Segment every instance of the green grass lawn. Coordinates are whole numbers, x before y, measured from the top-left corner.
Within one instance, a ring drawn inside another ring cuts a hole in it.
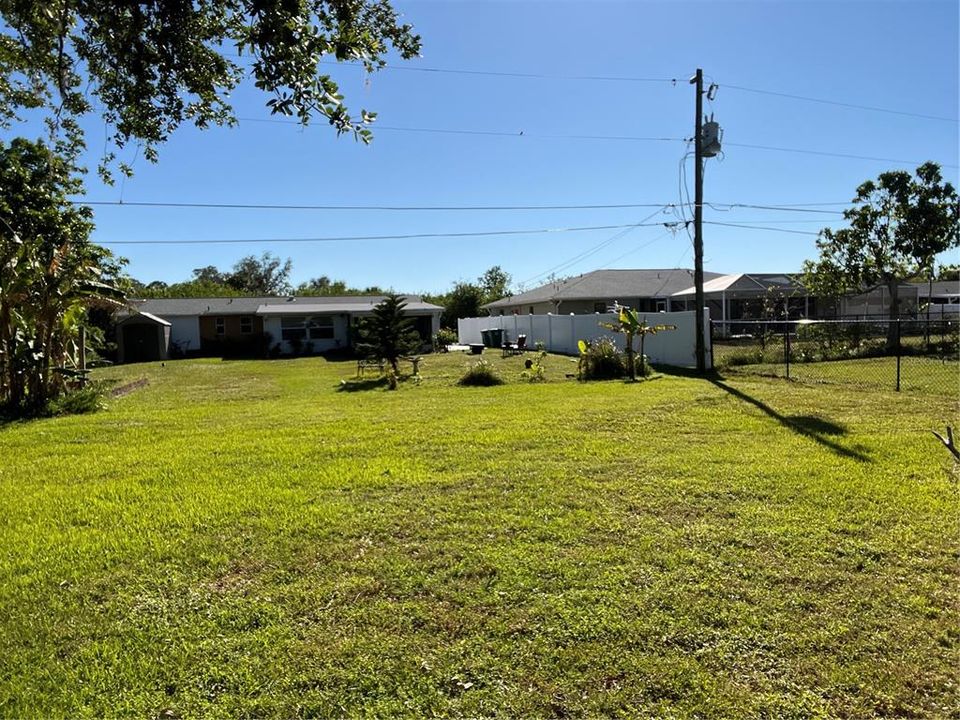
[[[904,717],[957,717],[960,646],[960,520],[956,475],[930,430],[957,421],[957,397],[849,389],[747,377],[711,381],[670,375],[632,385],[617,381],[583,384],[564,378],[576,368],[569,358],[548,357],[546,384],[521,383],[522,358],[492,358],[510,384],[489,388],[456,387],[467,356],[427,356],[420,384],[339,393],[356,365],[307,359],[254,362],[185,361],[98,370],[99,378],[150,382],[96,414],[0,426],[0,716],[154,716],[169,708],[181,717],[410,716]]]

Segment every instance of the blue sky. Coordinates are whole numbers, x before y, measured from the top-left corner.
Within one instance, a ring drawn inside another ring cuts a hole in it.
[[[680,196],[680,167],[692,129],[694,93],[687,81],[698,65],[719,88],[714,101],[705,105],[724,129],[724,156],[706,162],[705,202],[754,204],[835,203],[849,201],[859,183],[887,169],[913,169],[912,161],[936,160],[957,185],[958,123],[811,102],[742,90],[736,86],[949,118],[958,112],[958,3],[908,2],[401,2],[397,5],[423,38],[423,57],[404,66],[547,75],[678,79],[666,82],[526,78],[388,69],[366,79],[358,67],[330,67],[352,109],[376,110],[382,127],[369,147],[335,135],[323,124],[308,128],[269,122],[264,97],[248,86],[234,95],[239,128],[180,129],[162,149],[158,165],[135,160],[135,177],[109,188],[88,177],[89,200],[325,205],[533,205],[678,203]],[[293,261],[295,282],[323,274],[360,286],[376,284],[404,291],[442,291],[458,279],[472,279],[496,263],[531,288],[552,268],[562,277],[605,267],[690,267],[693,258],[686,232],[671,233],[662,226],[506,236],[339,242],[110,246],[130,260],[129,272],[142,281],[187,279],[193,268],[213,264],[227,269],[241,256],[268,250]],[[297,238],[607,226],[676,220],[673,213],[650,208],[591,210],[427,212],[221,210],[97,206],[95,241],[117,241]],[[705,231],[706,269],[723,272],[792,271],[815,254],[814,236],[707,224]],[[706,221],[753,224],[809,233],[840,218],[835,215],[739,208],[705,211]],[[740,147],[757,145],[909,161],[902,163]],[[396,127],[501,132],[512,136],[387,130]],[[95,119],[88,122],[90,147],[98,152],[104,126]],[[585,139],[570,135],[673,138],[677,141]],[[693,159],[686,164],[691,195]]]

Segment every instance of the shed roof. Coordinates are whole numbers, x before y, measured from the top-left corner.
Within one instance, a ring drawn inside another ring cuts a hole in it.
[[[153,314],[142,311],[135,311],[122,318],[118,324],[126,323],[136,319],[146,319],[154,323],[164,326],[171,326],[171,323]]]
[[[692,270],[681,268],[666,269],[606,269],[593,271],[555,283],[549,283],[528,291],[486,304],[483,308],[494,309],[546,302],[569,300],[584,300],[599,299],[628,301],[635,298],[665,298],[688,286],[692,277]],[[704,278],[720,278],[720,273],[704,272]]]

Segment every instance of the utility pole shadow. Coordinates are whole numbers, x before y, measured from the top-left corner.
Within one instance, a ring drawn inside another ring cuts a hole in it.
[[[848,448],[832,439],[831,436],[839,437],[846,434],[847,430],[844,426],[816,416],[786,416],[778,412],[760,400],[728,385],[715,377],[710,377],[709,382],[733,396],[759,409],[764,413],[795,433],[804,436],[825,447],[839,455],[862,462],[872,462],[871,458],[860,450]]]

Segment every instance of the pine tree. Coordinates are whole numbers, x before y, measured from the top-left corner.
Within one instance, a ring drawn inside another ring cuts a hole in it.
[[[419,347],[422,341],[418,333],[413,327],[414,320],[405,314],[406,301],[400,296],[390,293],[372,310],[372,316],[363,320],[358,327],[359,340],[357,344],[358,351],[366,355],[374,356],[389,363],[395,375],[399,374],[398,362],[400,357],[415,352]]]

